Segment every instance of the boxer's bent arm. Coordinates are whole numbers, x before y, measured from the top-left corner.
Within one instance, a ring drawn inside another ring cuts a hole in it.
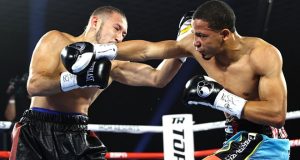
[[[168,84],[176,74],[180,68],[182,64],[178,59],[168,59],[161,62],[161,63],[156,69],[146,64],[130,62],[118,61],[114,61],[114,63],[118,62],[117,63],[111,72],[111,77],[115,80],[121,83],[134,86],[149,86],[161,88],[165,86],[166,86],[167,82]]]
[[[190,53],[186,50],[184,45],[181,45],[182,43],[177,42],[173,40],[168,40],[157,42],[152,42],[141,40],[132,40],[123,42],[117,44],[118,50],[117,57],[115,58],[120,60],[139,61],[143,61],[153,59],[164,59],[171,58],[186,57],[191,56],[191,53]]]
[[[287,91],[286,84],[284,76],[282,72],[282,58],[279,51],[275,48],[270,46],[268,50],[264,50],[265,54],[261,55],[256,54],[253,56],[257,56],[253,62],[256,67],[255,69],[261,73],[261,76],[258,88],[260,101],[248,101],[244,109],[244,118],[250,121],[257,122],[255,123],[270,125],[275,127],[279,127],[284,126],[287,109]],[[261,56],[268,57],[267,59],[262,57],[258,57]]]
[[[30,96],[45,96],[55,94],[61,92],[60,85],[60,74],[63,70],[61,65],[60,54],[61,49],[69,43],[62,35],[59,31],[50,31],[41,38],[35,48],[32,57],[30,65],[30,70],[27,85],[27,89]]]

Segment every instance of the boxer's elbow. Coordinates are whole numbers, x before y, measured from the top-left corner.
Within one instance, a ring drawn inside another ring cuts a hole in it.
[[[154,86],[158,88],[164,88],[167,84],[167,82],[163,81],[159,81],[155,82]]]
[[[280,128],[284,126],[285,125],[287,110],[287,105],[286,101],[284,101],[276,103],[279,104],[277,108],[276,106],[275,113],[275,122],[274,120],[275,124],[275,127]]]
[[[286,117],[285,114],[278,114],[277,116],[273,117],[273,121],[272,122],[274,127],[279,128],[283,127],[284,126]]]
[[[33,97],[31,96],[41,96],[41,94],[43,91],[43,85],[38,79],[38,78],[31,77],[33,78],[29,78],[27,84],[27,91],[29,95],[29,96]]]
[[[29,96],[33,97],[31,96],[37,96],[38,94],[38,86],[35,84],[37,83],[35,83],[31,80],[29,78],[27,85],[27,91],[29,95]]]
[[[277,121],[272,123],[274,124],[272,126],[276,128],[280,128],[284,126],[285,122],[286,121]]]
[[[271,119],[271,123],[273,127],[280,128],[284,126],[286,118],[286,109],[285,111],[284,107],[277,107],[277,109],[275,108],[273,108],[272,115],[270,118]]]
[[[158,76],[154,76],[152,82],[153,82],[152,86],[158,88],[163,88],[167,85],[169,81],[166,79],[162,78]]]

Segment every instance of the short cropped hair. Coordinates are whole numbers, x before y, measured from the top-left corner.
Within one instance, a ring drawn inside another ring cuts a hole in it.
[[[193,15],[193,19],[200,19],[205,21],[208,22],[209,28],[213,29],[214,30],[221,30],[226,28],[230,30],[231,32],[235,32],[236,28],[235,27],[236,18],[233,10],[229,5],[222,1],[218,0],[211,0],[202,4],[198,7]]]
[[[106,17],[108,14],[117,13],[124,17],[126,20],[126,16],[125,13],[121,10],[115,7],[111,6],[103,6],[99,7],[92,12],[91,16],[95,16],[98,15]]]

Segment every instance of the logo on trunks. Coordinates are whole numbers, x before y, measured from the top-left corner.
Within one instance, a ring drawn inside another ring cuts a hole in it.
[[[226,159],[224,160],[234,160],[237,156],[243,152],[253,139],[254,141],[255,139],[255,135],[248,135],[248,139],[243,142],[239,142],[238,144],[238,148],[235,150],[233,150],[234,153],[230,154],[224,158]]]
[[[198,96],[203,97],[201,98],[205,98],[207,97],[211,94],[213,89],[214,89],[214,84],[211,82],[204,80],[203,80],[197,83],[197,92]]]
[[[174,157],[176,157],[176,159],[181,160],[179,159],[185,160],[185,143],[184,129],[180,129],[180,130],[173,129],[173,132],[171,133],[175,134],[171,137],[177,137],[173,139],[173,149],[177,152],[174,152]],[[173,119],[172,124],[183,124],[185,120],[185,118],[183,117],[176,117],[174,118]]]

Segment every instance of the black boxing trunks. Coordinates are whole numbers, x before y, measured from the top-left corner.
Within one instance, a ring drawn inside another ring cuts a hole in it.
[[[96,160],[105,160],[106,148],[93,131],[87,130],[88,116],[76,113],[66,113],[60,112],[39,108],[33,108],[24,112],[23,116],[19,122],[15,124],[12,134],[12,144],[10,160],[73,160],[87,160],[91,159]]]

